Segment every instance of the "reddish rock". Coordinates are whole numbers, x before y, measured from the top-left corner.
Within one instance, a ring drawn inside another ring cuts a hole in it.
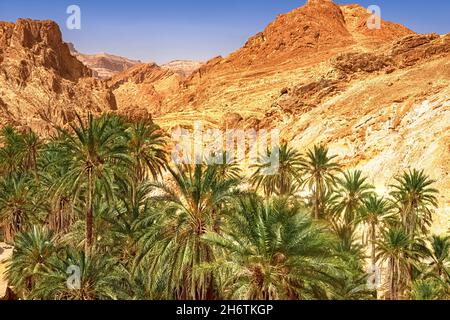
[[[57,24],[52,21],[36,21],[28,19],[19,19],[16,23],[0,22],[0,90],[2,124],[8,123],[17,126],[28,126],[43,134],[48,134],[48,128],[66,123],[67,115],[71,113],[101,112],[116,109],[115,98],[106,84],[91,78],[92,72],[73,56],[68,45],[63,42],[61,33]]]

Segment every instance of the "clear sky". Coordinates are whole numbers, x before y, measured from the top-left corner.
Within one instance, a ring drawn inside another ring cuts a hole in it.
[[[14,21],[20,17],[55,20],[61,27],[65,41],[73,42],[79,51],[85,53],[107,52],[145,61],[154,61],[161,63],[176,59],[206,60],[218,55],[226,55],[242,46],[249,37],[262,30],[279,14],[287,12],[304,4],[305,0],[166,0],[158,1],[142,0],[0,0],[0,21]],[[366,7],[373,4],[380,5],[383,19],[400,23],[420,33],[436,32],[442,34],[450,32],[450,0],[336,0],[335,3],[358,3]],[[81,30],[70,30],[65,27],[68,15],[65,10],[73,3],[81,8]]]

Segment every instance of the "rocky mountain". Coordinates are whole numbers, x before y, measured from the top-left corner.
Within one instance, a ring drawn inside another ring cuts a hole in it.
[[[176,126],[191,127],[194,121],[202,120],[206,127],[226,128],[231,127],[262,129],[280,128],[282,139],[303,150],[323,141],[349,166],[363,169],[381,193],[393,181],[393,177],[408,167],[424,168],[437,182],[436,186],[440,191],[440,210],[437,214],[434,228],[438,232],[449,227],[450,206],[450,35],[418,34],[398,24],[382,21],[381,28],[372,30],[367,27],[368,12],[359,5],[337,5],[329,0],[309,0],[305,6],[279,16],[260,33],[250,38],[243,47],[226,57],[215,57],[188,76],[179,68],[183,63],[174,63],[171,68],[148,64],[137,64],[105,80],[94,79],[90,70],[70,54],[69,46],[63,43],[57,25],[49,21],[20,20],[15,23],[0,23],[0,125],[11,123],[18,126],[29,126],[41,133],[51,129],[54,124],[68,122],[75,112],[107,112],[115,109],[137,118],[150,114],[167,132]]]
[[[175,60],[163,65],[162,64],[162,68],[165,68],[170,70],[178,74],[183,77],[188,77],[202,66],[203,64],[204,63],[195,61],[187,60]]]
[[[16,23],[0,22],[0,126],[7,124],[31,127],[39,133],[48,133],[55,124],[61,125],[71,120],[76,112],[84,113],[88,111],[97,112],[103,112],[116,109],[116,102],[111,90],[107,87],[105,83],[92,78],[92,72],[73,56],[70,52],[69,46],[63,42],[60,30],[57,24],[51,21],[34,21],[27,19],[19,19]]]
[[[367,22],[369,15],[366,9],[358,5],[339,6],[330,1],[317,0],[309,1],[306,5],[286,14],[281,15],[263,31],[250,38],[243,47],[227,57],[216,57],[203,65],[184,81],[177,95],[169,97],[162,107],[154,111],[166,113],[172,110],[176,112],[181,104],[185,109],[188,104],[195,108],[218,110],[222,107],[226,108],[231,102],[237,99],[233,104],[242,101],[246,111],[252,109],[251,105],[258,104],[261,109],[272,103],[270,91],[279,91],[284,87],[292,85],[307,73],[301,69],[319,65],[324,66],[328,60],[340,53],[352,51],[370,51],[390,43],[394,40],[413,33],[412,31],[400,25],[383,21],[381,30],[367,30]]]

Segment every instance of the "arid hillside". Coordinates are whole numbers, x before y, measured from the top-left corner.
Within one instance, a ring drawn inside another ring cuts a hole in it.
[[[163,107],[153,111],[165,113],[182,109],[208,109],[225,111],[237,105],[240,110],[251,111],[258,108],[267,109],[280,90],[315,76],[320,77],[323,68],[327,67],[328,61],[340,53],[354,51],[370,52],[399,38],[414,33],[405,27],[389,22],[383,22],[381,30],[370,30],[366,27],[369,16],[365,8],[356,5],[339,6],[330,1],[318,0],[310,1],[304,6],[286,14],[278,16],[266,29],[249,39],[244,46],[227,57],[217,57],[209,61],[196,71],[186,80],[180,86],[176,97],[172,95],[163,97]],[[164,85],[158,85],[159,91],[163,90]],[[122,95],[118,91],[117,96]]]

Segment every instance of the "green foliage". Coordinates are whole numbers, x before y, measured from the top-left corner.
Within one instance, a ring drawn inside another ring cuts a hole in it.
[[[148,178],[149,175],[155,179],[162,174],[162,170],[166,163],[166,153],[164,149],[165,142],[163,134],[158,126],[152,123],[148,123],[144,121],[141,121],[136,123],[132,123],[126,131],[128,138],[128,146],[129,152],[133,161],[135,178],[141,181]]]
[[[313,215],[316,219],[324,218],[326,204],[325,202],[326,196],[330,194],[334,187],[336,182],[336,174],[341,171],[339,164],[334,161],[337,156],[330,156],[329,151],[325,146],[319,145],[308,151],[304,159],[301,164],[301,169],[303,176],[303,185],[308,187],[312,191]]]
[[[23,299],[284,299],[323,299],[354,300],[384,298],[389,299],[448,299],[450,295],[450,239],[448,235],[430,236],[429,232],[433,211],[439,202],[432,181],[423,171],[410,170],[397,177],[388,197],[380,197],[360,170],[344,170],[324,145],[315,146],[303,154],[286,144],[265,153],[251,175],[224,152],[219,153],[224,164],[211,163],[208,157],[203,164],[177,166],[168,162],[165,133],[151,121],[132,123],[118,116],[110,114],[96,117],[77,118],[48,139],[42,139],[29,130],[19,131],[11,127],[4,128],[0,137],[0,227],[14,247],[13,255],[8,264],[6,276],[12,289]],[[267,171],[273,163],[268,161],[276,152],[280,159],[273,172]],[[79,271],[78,286],[69,286],[74,270]],[[381,282],[373,281],[372,270],[381,270]]]
[[[302,159],[299,152],[285,144],[281,146],[276,150],[269,150],[260,160],[258,165],[254,166],[256,170],[250,179],[251,183],[256,189],[263,188],[264,192],[268,197],[275,194],[284,196],[289,195],[293,195],[299,188],[301,184],[300,169]],[[278,160],[275,164],[271,155],[276,152]]]
[[[357,212],[359,211],[363,202],[371,193],[374,187],[367,183],[367,178],[362,176],[362,172],[357,170],[358,171],[348,171],[343,173],[343,177],[338,177],[337,182],[336,195],[334,199],[334,205],[333,210],[336,215],[338,215],[338,219],[342,220],[345,224],[350,225],[355,221]]]
[[[120,281],[120,274],[116,269],[116,263],[115,259],[106,255],[98,255],[86,256],[85,253],[68,249],[65,249],[50,261],[52,267],[47,272],[43,272],[40,279],[33,290],[30,295],[30,299],[81,300],[90,300],[113,299],[117,298],[117,292],[121,292],[115,287]],[[75,276],[79,270],[80,278],[72,283],[70,276]],[[76,267],[76,269],[71,268]]]
[[[437,200],[436,195],[439,191],[431,187],[434,182],[422,171],[414,169],[404,173],[395,179],[397,183],[391,186],[393,190],[391,195],[399,213],[403,226],[409,235],[416,236],[426,235],[432,222],[432,209],[437,207]]]
[[[85,233],[85,247],[87,252],[92,248],[94,240],[93,229],[93,204],[97,197],[102,197],[111,205],[115,200],[115,180],[127,179],[125,167],[132,162],[129,152],[125,132],[125,123],[115,116],[103,116],[97,119],[89,114],[86,125],[79,116],[77,125],[71,124],[72,132],[60,129],[60,136],[53,145],[54,150],[49,151],[56,153],[55,160],[55,166],[68,166],[66,174],[61,177],[55,193],[59,196],[70,194],[73,202],[79,202],[84,208],[86,224]]]
[[[13,257],[9,262],[7,274],[10,283],[15,289],[18,294],[26,299],[36,289],[36,285],[42,277],[42,273],[51,267],[51,257],[56,254],[57,249],[55,246],[55,236],[49,229],[34,226],[30,232],[18,234],[15,239],[15,245]]]
[[[2,165],[0,172],[7,174],[16,171],[18,168],[22,170],[36,170],[37,160],[38,154],[42,147],[42,142],[35,133],[29,130],[24,132],[19,132],[11,127],[5,127],[2,131],[2,137],[1,141],[3,146],[0,150],[0,161]]]
[[[378,249],[377,259],[382,263],[386,262],[388,266],[388,283],[389,299],[394,300],[405,297],[403,297],[405,286],[410,279],[406,278],[410,275],[414,252],[412,246],[414,243],[412,239],[403,228],[392,228],[384,231],[382,238],[378,243]]]
[[[194,166],[182,166],[168,169],[174,182],[174,188],[169,188],[166,184],[160,183],[154,184],[159,194],[153,198],[164,203],[161,209],[162,214],[158,217],[153,227],[145,231],[140,240],[139,247],[138,266],[142,268],[142,264],[146,263],[150,269],[150,275],[166,284],[166,297],[182,299],[201,299],[212,298],[216,295],[214,275],[209,272],[194,273],[195,266],[214,261],[215,253],[209,244],[202,241],[202,236],[209,231],[220,232],[224,211],[228,203],[233,200],[239,180],[234,178],[224,178],[218,166],[196,165]]]
[[[436,278],[429,278],[425,280],[419,280],[415,282],[412,287],[412,292],[411,294],[412,300],[441,300],[446,298],[446,295],[448,298],[448,284]]]
[[[41,212],[40,199],[36,193],[37,187],[36,183],[33,178],[29,174],[22,172],[14,172],[0,178],[0,224],[4,225],[5,235],[5,239],[9,242],[13,240],[14,236],[18,233],[29,229],[30,226],[34,223],[40,223],[42,216]]]
[[[319,298],[316,294],[319,288],[325,291],[333,282],[331,275],[337,267],[336,259],[332,250],[333,242],[331,235],[324,228],[314,224],[303,208],[297,204],[289,204],[286,199],[275,198],[265,201],[254,195],[249,195],[242,198],[239,202],[236,209],[231,211],[227,218],[227,223],[223,235],[211,231],[204,236],[207,242],[224,249],[221,260],[213,264],[215,272],[223,272],[229,275],[223,284],[223,290],[226,298],[237,299],[267,300],[272,299],[308,299]]]

